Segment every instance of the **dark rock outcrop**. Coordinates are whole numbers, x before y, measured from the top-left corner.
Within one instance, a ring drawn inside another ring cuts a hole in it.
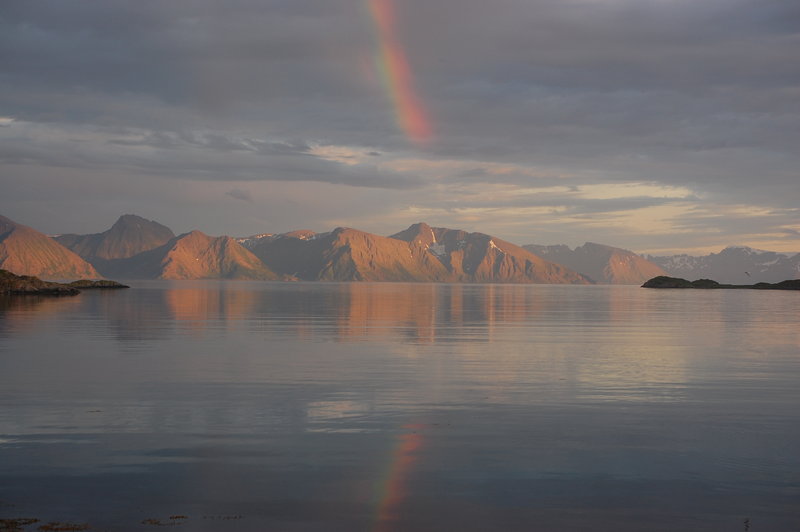
[[[752,288],[757,289],[767,289],[790,290],[800,290],[800,279],[789,279],[791,280],[786,280],[776,283],[758,283],[752,286]]]
[[[58,296],[69,296],[76,295],[80,293],[79,289],[64,284],[45,281],[33,276],[17,275],[5,270],[0,269],[0,295],[15,294],[47,295]]]
[[[685,279],[665,276],[657,276],[645,282],[641,287],[648,288],[694,288],[691,282]]]
[[[709,279],[701,279],[693,281],[689,281],[685,279],[665,276],[659,276],[649,280],[641,286],[645,288],[683,288],[706,289],[745,289],[768,290],[800,290],[800,279],[787,280],[777,283],[759,283],[752,285],[744,285],[722,284]]]
[[[89,289],[119,289],[130,288],[129,286],[115,281],[107,280],[84,280],[69,282],[68,286],[82,290]]]

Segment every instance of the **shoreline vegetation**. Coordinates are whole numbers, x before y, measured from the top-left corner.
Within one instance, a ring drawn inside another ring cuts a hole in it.
[[[645,282],[641,287],[646,288],[657,288],[702,289],[744,289],[767,290],[800,290],[800,279],[785,280],[777,283],[771,283],[761,282],[750,285],[744,285],[722,284],[710,279],[700,279],[693,281],[689,281],[685,279],[665,276],[657,276]]]
[[[0,295],[37,295],[60,296],[72,296],[80,294],[82,290],[90,289],[116,289],[129,288],[129,286],[111,280],[90,280],[86,279],[65,283],[45,281],[33,276],[22,276],[0,269]]]

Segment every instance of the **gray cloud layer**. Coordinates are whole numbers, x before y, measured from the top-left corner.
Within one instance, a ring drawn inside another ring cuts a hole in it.
[[[800,4],[792,0],[560,0],[405,0],[397,3],[398,32],[413,68],[415,84],[428,111],[437,140],[418,150],[396,125],[393,108],[374,71],[375,34],[364,2],[353,0],[232,0],[223,4],[198,0],[73,2],[53,0],[6,0],[0,8],[0,115],[16,119],[0,129],[0,186],[11,192],[19,175],[34,176],[43,184],[60,180],[67,168],[120,181],[118,191],[133,191],[144,175],[149,187],[168,179],[223,184],[217,197],[235,199],[251,187],[223,182],[275,182],[343,185],[357,189],[330,195],[342,207],[320,210],[317,199],[304,204],[298,191],[291,193],[298,214],[307,215],[307,227],[322,229],[325,223],[351,220],[352,201],[371,202],[364,212],[378,213],[457,203],[457,187],[506,184],[520,187],[641,182],[692,189],[691,198],[577,199],[568,195],[540,202],[564,205],[576,215],[657,207],[691,200],[700,211],[747,204],[767,213],[749,226],[765,233],[795,237],[800,226],[797,140],[800,136],[800,70],[794,67],[800,47]],[[454,169],[434,176],[421,170],[392,171],[380,163],[402,157],[430,160],[475,161],[474,170]],[[680,221],[681,229],[718,234],[726,239],[742,229],[741,216],[699,217]],[[8,192],[0,203],[4,215],[74,208],[57,197],[20,202]],[[215,231],[256,232],[275,228],[252,226],[268,220],[252,216],[230,219]],[[510,220],[496,225],[502,236],[538,240],[534,221],[527,229]],[[484,162],[535,167],[538,172],[494,173],[482,170]],[[318,147],[350,147],[360,159],[329,158],[314,150]],[[524,205],[526,199],[495,201],[487,192],[481,202],[486,208]],[[267,196],[280,203],[275,187],[268,193],[250,192],[254,210]],[[151,216],[168,219],[169,204],[162,204]],[[683,234],[687,247],[694,246],[690,232]]]

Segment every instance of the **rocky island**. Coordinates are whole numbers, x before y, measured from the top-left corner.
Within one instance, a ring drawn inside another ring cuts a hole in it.
[[[83,280],[78,280],[68,283],[67,286],[81,290],[90,289],[120,289],[129,288],[129,286],[115,281],[107,280],[91,280],[81,279]]]
[[[45,281],[33,276],[22,276],[0,269],[0,295],[17,294],[64,296],[78,295],[82,289],[114,289],[127,288],[129,287],[115,281],[101,280],[80,280],[67,284]]]
[[[665,276],[657,276],[645,282],[641,287],[648,288],[683,288],[706,289],[745,289],[768,290],[800,290],[800,279],[787,280],[776,283],[768,283],[762,282],[751,285],[742,285],[722,284],[709,279],[701,279],[693,281],[689,281],[685,279]]]

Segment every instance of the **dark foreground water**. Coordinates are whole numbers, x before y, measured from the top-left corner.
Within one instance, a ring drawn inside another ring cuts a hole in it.
[[[190,282],[150,282],[122,292],[88,293],[64,299],[23,298],[0,300],[0,519],[41,519],[20,529],[33,530],[48,522],[87,524],[91,530],[153,530],[165,525],[203,531],[753,531],[800,530],[800,294],[790,292],[649,290],[632,287],[386,284],[306,284]]]

